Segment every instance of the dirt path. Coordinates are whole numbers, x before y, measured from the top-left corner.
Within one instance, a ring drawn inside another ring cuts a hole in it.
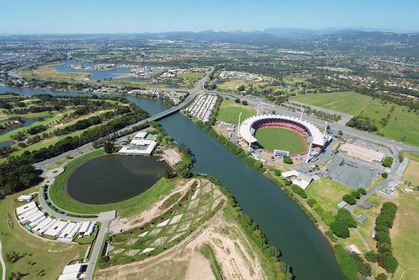
[[[6,268],[2,253],[2,245],[0,240],[0,260],[2,268],[2,280],[6,280]]]
[[[184,279],[188,280],[205,279],[215,279],[209,261],[201,254],[200,249],[204,244],[211,247],[218,262],[221,266],[223,275],[225,279],[267,279],[267,278],[257,256],[246,237],[236,224],[226,221],[221,210],[207,225],[197,230],[197,232],[176,246],[168,250],[163,254],[141,261],[125,265],[99,270],[94,277],[99,280],[110,279],[140,279]]]

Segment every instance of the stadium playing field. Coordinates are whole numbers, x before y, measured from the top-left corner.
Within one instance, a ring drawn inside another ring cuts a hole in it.
[[[286,129],[280,128],[269,127],[267,128],[263,128],[256,131],[255,137],[259,139],[258,143],[267,151],[272,152],[276,149],[281,150],[289,151],[291,155],[295,155],[303,153],[308,150],[308,145],[306,139],[298,133],[294,131]]]
[[[313,105],[319,107],[336,111],[352,115],[356,115],[373,99],[369,96],[353,92],[340,92],[336,93],[314,94],[298,96],[290,100],[293,101],[303,103],[309,105]]]
[[[217,120],[232,124],[238,124],[238,120],[240,112],[242,112],[241,118],[241,122],[248,118],[256,115],[254,111],[243,105],[235,103],[234,101],[228,100],[224,100],[220,108],[220,110],[217,116]]]

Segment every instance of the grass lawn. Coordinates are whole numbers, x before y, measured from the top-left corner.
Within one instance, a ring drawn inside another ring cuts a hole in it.
[[[189,79],[200,79],[204,77],[205,75],[205,73],[183,73],[179,75],[178,78]]]
[[[65,210],[72,212],[86,214],[93,214],[113,210],[118,210],[118,214],[124,217],[129,216],[144,210],[157,200],[160,196],[165,194],[174,188],[175,184],[171,180],[162,179],[159,181],[151,188],[145,192],[129,200],[117,203],[106,205],[88,205],[79,203],[71,199],[65,192],[65,183],[68,176],[80,165],[90,159],[104,154],[104,150],[98,150],[75,159],[67,164],[63,173],[57,176],[53,184],[50,188],[50,195],[53,202],[59,207]]]
[[[217,117],[217,120],[232,124],[238,124],[238,120],[240,113],[241,111],[242,113],[241,118],[241,122],[248,118],[256,115],[255,112],[248,107],[234,102],[235,101],[229,100],[224,100],[221,106],[220,105],[220,110]]]
[[[38,69],[31,71],[21,71],[17,74],[24,76],[22,77],[31,78],[37,78],[41,79],[46,80],[49,78],[56,80],[63,81],[76,80],[80,80],[85,81],[89,77],[89,73],[79,72],[81,73],[72,73],[58,72],[55,68],[51,68],[51,66],[55,66],[63,63],[52,63],[54,64],[43,65],[38,68]]]
[[[410,160],[404,173],[401,179],[403,181],[412,182],[410,183],[414,186],[419,186],[419,163],[418,161]]]
[[[70,261],[83,258],[88,247],[60,242],[54,242],[39,238],[32,235],[25,230],[21,228],[14,216],[14,208],[24,204],[13,200],[24,193],[27,194],[38,190],[40,187],[34,187],[23,192],[9,196],[0,201],[0,214],[1,218],[0,227],[0,238],[3,246],[2,253],[4,258],[6,253],[11,254],[15,252],[25,256],[12,264],[5,260],[6,268],[6,279],[10,278],[10,274],[20,272],[24,274],[29,273],[24,279],[57,279],[63,269]],[[9,228],[6,223],[6,214],[11,216],[13,223],[13,227]],[[43,272],[45,275],[41,276]]]
[[[357,115],[361,111],[364,106],[368,104],[372,98],[366,95],[362,95],[358,93],[352,92],[339,92],[335,93],[319,94],[298,96],[290,100],[302,103],[336,111],[341,112],[352,115]]]
[[[417,125],[418,115],[412,111],[410,112],[408,106],[400,106],[393,103],[386,102],[386,104],[380,102],[382,100],[374,99],[359,116],[368,117],[374,121],[378,128],[378,132],[383,133],[385,137],[409,144],[419,146],[419,132]],[[384,128],[380,122],[380,121],[388,115],[394,105],[394,112],[392,112],[387,124]],[[405,140],[403,141],[404,136]]]
[[[241,80],[237,80],[231,79],[233,80],[228,80],[221,84],[218,84],[217,87],[222,90],[236,90],[242,85],[244,85],[246,88],[249,85],[254,84],[252,83],[247,81]]]
[[[330,210],[337,209],[337,204],[342,201],[343,195],[350,193],[353,189],[340,183],[334,181],[324,177],[320,177],[322,178],[321,182],[315,181],[310,184],[306,191],[308,197],[316,200],[320,204],[322,208],[326,210]]]
[[[272,152],[276,149],[289,151],[291,155],[295,155],[300,154],[307,151],[308,147],[306,139],[296,132],[291,130],[279,128],[267,127],[269,128],[263,128],[256,131],[255,137],[259,139],[258,143],[267,151]]]
[[[400,154],[401,156],[409,158],[411,160],[413,160],[419,162],[419,153],[415,152],[402,151],[401,153],[400,151]]]
[[[400,264],[394,275],[394,279],[412,280],[419,279],[419,266],[417,261],[419,258],[419,205],[418,201],[419,197],[417,193],[413,194],[405,194],[400,192],[398,200],[399,202],[399,207],[394,224],[393,229],[390,230],[390,234],[394,254]]]

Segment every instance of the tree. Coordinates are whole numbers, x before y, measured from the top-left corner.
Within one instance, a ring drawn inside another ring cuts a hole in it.
[[[243,223],[246,227],[251,225],[253,222],[251,218],[247,215],[246,214],[242,216],[242,219]]]
[[[364,254],[366,260],[370,262],[376,262],[377,260],[377,253],[374,251],[372,250]]]
[[[310,207],[314,207],[312,206],[318,202],[314,199],[310,198],[308,200],[307,198],[307,203]]]
[[[364,195],[367,193],[365,189],[363,188],[359,188],[358,191],[359,194]]]
[[[192,173],[189,169],[185,169],[181,171],[180,174],[182,178],[190,178],[194,175]]]
[[[380,273],[380,275],[379,273],[375,279],[378,280],[387,280],[388,278],[389,277],[385,274],[383,273]]]
[[[342,200],[352,205],[356,203],[356,200],[354,196],[350,194],[345,194],[347,195],[344,195],[342,199],[344,199]]]
[[[396,258],[393,256],[391,252],[386,252],[378,255],[378,264],[382,267],[388,272],[390,273],[394,273],[396,270],[398,266],[398,262]]]
[[[388,177],[388,173],[384,172],[380,175],[384,178],[387,178]]]
[[[382,165],[383,165],[387,167],[388,167],[392,166],[393,162],[394,159],[392,157],[386,156],[382,163]]]
[[[252,238],[255,240],[263,238],[261,237],[263,236],[261,231],[259,230],[254,230],[252,233]]]
[[[243,91],[245,91],[245,86],[244,85],[240,85],[237,90],[240,92]]]
[[[244,101],[243,99],[242,104],[246,106],[248,105],[248,102],[245,100]]]
[[[343,135],[343,133],[340,129],[337,133],[341,136]]]
[[[165,169],[163,176],[168,179],[170,179],[176,177],[176,175],[173,171],[172,169],[167,169],[166,171]]]
[[[331,229],[333,233],[337,236],[342,238],[346,238],[350,236],[349,230],[348,228],[343,222],[339,221],[334,221],[330,226]]]
[[[113,153],[115,149],[114,144],[114,142],[110,140],[107,140],[104,145],[104,151],[109,154]]]
[[[276,169],[274,172],[275,175],[277,176],[281,176],[282,173],[281,172],[279,169]]]
[[[293,160],[292,159],[288,157],[284,157],[283,162],[286,164],[293,164]]]
[[[240,103],[240,99],[238,97],[236,100],[235,98],[235,103]]]

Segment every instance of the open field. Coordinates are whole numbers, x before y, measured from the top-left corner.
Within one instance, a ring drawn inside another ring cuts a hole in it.
[[[256,131],[255,137],[259,139],[258,143],[266,150],[270,152],[274,152],[274,149],[281,150],[285,150],[290,152],[290,155],[295,155],[303,153],[307,151],[308,147],[306,139],[298,133],[294,131],[280,128],[269,127],[267,128],[263,128]]]
[[[375,99],[370,103],[360,115],[362,117],[368,117],[373,120],[374,120],[379,132],[384,134],[384,137],[407,143],[412,145],[419,146],[419,130],[417,126],[418,114],[412,111],[409,112],[409,108],[405,106],[400,106],[393,103],[386,102],[386,104],[377,99]],[[382,128],[381,120],[385,117],[390,113],[390,117],[386,126]],[[389,112],[394,105],[394,112]]]
[[[235,103],[234,101],[230,100],[223,100],[221,107],[220,105],[220,110],[217,117],[217,120],[232,124],[238,124],[238,119],[241,111],[242,113],[241,118],[241,122],[242,122],[246,119],[255,115],[256,115],[255,112],[248,107],[241,104]]]
[[[38,68],[38,69],[31,71],[20,71],[18,74],[26,78],[35,78],[47,80],[48,79],[52,79],[62,81],[71,81],[75,80],[82,81],[86,81],[90,75],[91,74],[81,72],[79,73],[69,73],[59,72],[55,69],[54,68],[50,68],[50,66],[54,66],[62,64],[63,63],[52,63],[54,64],[43,65]]]
[[[404,173],[401,179],[402,181],[406,181],[411,183],[414,186],[419,186],[419,163],[418,161],[410,160]]]
[[[337,204],[342,201],[342,196],[349,193],[354,190],[349,187],[324,177],[321,176],[322,182],[313,181],[307,189],[306,191],[308,198],[313,198],[326,210],[330,210],[337,209]]]
[[[394,279],[412,280],[419,279],[419,266],[417,261],[419,258],[419,197],[417,193],[413,194],[406,194],[399,192],[398,204],[399,208],[394,223],[393,229],[390,230],[390,235],[394,250],[394,254],[400,264],[394,275]]]
[[[64,268],[70,261],[83,258],[88,247],[79,245],[60,242],[49,241],[45,239],[33,236],[21,227],[15,218],[14,209],[25,203],[16,202],[13,200],[24,193],[26,194],[39,190],[38,186],[19,193],[9,196],[0,201],[0,237],[3,248],[3,258],[6,254],[11,254],[14,252],[19,253],[24,256],[16,262],[12,264],[5,260],[6,268],[6,278],[8,278],[12,272],[16,273],[19,272],[27,275],[22,279],[49,279],[54,280],[58,278]],[[13,227],[9,229],[6,216],[11,217]]]
[[[56,177],[54,183],[50,187],[50,196],[53,202],[59,207],[67,211],[85,214],[93,214],[106,211],[114,210],[118,210],[118,215],[127,216],[143,211],[150,205],[156,201],[162,195],[166,194],[174,188],[174,184],[166,179],[162,179],[155,184],[155,185],[145,192],[129,200],[118,203],[106,205],[88,205],[79,203],[71,199],[65,192],[65,183],[68,176],[79,166],[90,159],[104,154],[104,150],[98,150],[91,153],[87,154],[75,159],[67,164],[64,172]]]
[[[178,78],[187,79],[200,79],[204,77],[205,75],[205,73],[183,73],[179,75]]]
[[[400,154],[401,156],[409,158],[411,160],[413,160],[419,162],[419,153],[413,152],[404,151],[400,152]]]
[[[341,112],[352,115],[357,115],[362,109],[366,105],[370,102],[372,98],[368,96],[353,92],[336,92],[338,93],[317,94],[297,96],[297,97],[291,99],[291,101],[294,101],[302,103],[336,111]]]
[[[244,85],[245,87],[249,87],[247,86],[254,84],[254,83],[248,81],[240,80],[230,79],[221,84],[218,84],[217,87],[221,90],[236,90],[242,85]]]

